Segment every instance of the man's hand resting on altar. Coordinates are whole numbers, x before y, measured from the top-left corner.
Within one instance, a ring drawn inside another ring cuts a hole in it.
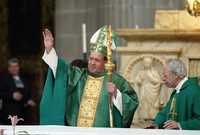
[[[164,122],[163,128],[166,129],[180,129],[180,126],[178,122],[171,120],[167,120],[169,121]],[[144,128],[147,129],[156,129],[159,127],[157,125],[153,124],[151,125],[150,125]]]
[[[54,41],[53,35],[52,34],[50,30],[47,29],[46,28],[43,32],[44,43],[45,49],[47,52],[48,54],[50,52],[53,47]]]
[[[180,129],[179,123],[175,121],[171,120],[169,120],[165,122],[163,128],[168,129]]]

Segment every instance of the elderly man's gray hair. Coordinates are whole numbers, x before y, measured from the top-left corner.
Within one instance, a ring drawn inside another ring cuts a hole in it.
[[[167,62],[167,64],[169,72],[173,73],[180,77],[181,78],[185,78],[183,77],[187,76],[187,70],[185,65],[181,60],[177,59],[169,59]]]
[[[12,58],[8,60],[8,65],[15,64],[19,64],[19,60],[16,58]]]

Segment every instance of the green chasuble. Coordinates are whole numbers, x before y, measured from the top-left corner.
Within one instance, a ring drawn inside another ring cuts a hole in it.
[[[175,120],[180,123],[181,128],[187,130],[200,130],[200,88],[198,84],[197,78],[190,78],[184,83],[179,93],[176,93],[176,90],[173,91],[171,95],[169,100],[166,105],[162,110],[162,111],[157,114],[154,124],[156,124],[161,128],[163,128],[163,123],[171,118],[169,114],[172,102],[173,102],[173,98],[176,102],[176,104],[174,108],[177,115],[176,116]]]
[[[93,127],[109,127],[109,113],[108,98],[109,94],[108,93],[107,86],[108,78],[106,73],[93,74],[89,74],[87,70],[80,70],[79,68],[73,67],[67,63],[60,59],[58,61],[56,76],[54,79],[51,69],[49,69],[42,97],[40,104],[40,124],[50,125],[62,125],[77,126],[77,122],[79,113],[79,109],[83,93],[87,79],[89,75],[93,77],[104,77],[97,106],[94,120]],[[133,117],[135,111],[138,105],[138,99],[136,93],[130,85],[124,78],[114,72],[112,81],[120,91],[122,95],[122,115],[114,105],[112,106],[113,119],[114,127],[130,127]]]

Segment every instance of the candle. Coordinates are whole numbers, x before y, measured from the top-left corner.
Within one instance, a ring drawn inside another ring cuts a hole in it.
[[[136,24],[135,27],[135,29],[138,29],[139,27],[140,26]]]
[[[82,25],[82,40],[83,44],[82,42],[83,48],[83,53],[87,53],[87,49],[86,38],[86,24],[84,22]]]

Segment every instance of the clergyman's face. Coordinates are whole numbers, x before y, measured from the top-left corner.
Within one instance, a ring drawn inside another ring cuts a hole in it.
[[[107,62],[104,60],[104,56],[100,53],[96,52],[92,52],[89,57],[88,64],[88,71],[92,73],[98,73],[99,71],[99,73],[104,71],[105,67],[104,64]]]
[[[168,68],[165,64],[163,70],[163,80],[165,84],[168,88],[175,88],[176,86],[176,85],[177,79],[176,81],[177,78],[175,74],[169,72]]]

